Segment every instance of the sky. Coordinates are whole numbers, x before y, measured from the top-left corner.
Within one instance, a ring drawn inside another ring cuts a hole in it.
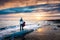
[[[29,17],[29,20],[46,20],[50,18],[53,19],[59,19],[60,11],[60,4],[58,3],[56,4],[43,4],[32,6],[19,7],[9,8],[4,9],[0,10],[0,20],[12,20],[13,21],[21,19],[19,18],[22,17],[23,17],[24,20],[28,20]],[[51,17],[56,17],[54,18]]]
[[[0,26],[7,25],[9,24],[7,23],[11,23],[8,25],[11,25],[15,23],[15,25],[18,24],[20,23],[18,23],[21,17],[25,20],[23,21],[28,21],[32,22],[30,21],[35,22],[42,20],[47,20],[56,19],[60,19],[60,5],[59,1],[55,1],[54,3],[49,3],[51,2],[47,3],[47,0],[45,3],[44,0],[42,1],[38,1],[40,2],[36,3],[35,4],[36,0],[33,1],[31,0],[27,2],[23,1],[25,2],[22,1],[21,3],[21,0],[20,1],[18,0],[19,1],[13,0],[0,0]],[[33,3],[32,4],[32,2],[33,2]],[[26,4],[25,5],[25,3],[26,3]],[[27,3],[28,3],[28,4],[27,5]],[[15,22],[14,23],[14,21],[15,21]]]
[[[51,3],[49,4],[54,3],[59,3],[60,1],[58,0],[0,0],[0,9],[12,8],[10,7],[14,8],[12,7],[19,7],[32,5],[42,4],[46,4]]]

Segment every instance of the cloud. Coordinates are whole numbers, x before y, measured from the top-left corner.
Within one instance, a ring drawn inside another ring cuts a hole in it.
[[[26,8],[22,8],[18,7],[20,8],[12,8],[1,10],[0,9],[0,14],[6,14],[17,13],[23,13],[32,12],[34,10],[32,9]]]
[[[0,5],[3,5],[8,2],[13,1],[11,0],[0,0]]]
[[[19,7],[11,8],[0,10],[0,15],[2,14],[6,14],[19,13],[28,13],[38,10],[38,9],[43,11],[44,12],[50,12],[55,11],[60,12],[60,4],[41,4],[41,5],[29,6],[23,7]]]

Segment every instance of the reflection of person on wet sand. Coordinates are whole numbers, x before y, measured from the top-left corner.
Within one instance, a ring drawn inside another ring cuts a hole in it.
[[[20,30],[25,30],[23,28],[25,25],[25,23],[21,17],[20,22]]]

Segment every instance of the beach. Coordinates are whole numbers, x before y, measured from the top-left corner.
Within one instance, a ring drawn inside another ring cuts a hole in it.
[[[33,30],[35,28],[35,30],[33,32],[27,34],[24,36],[24,40],[60,40],[60,27],[57,27],[56,23],[55,25],[52,24],[50,25],[48,24],[48,25],[43,25],[39,27],[38,29],[36,25],[30,25],[30,26],[26,26],[29,27],[29,28],[32,27]],[[23,37],[15,37],[14,40],[22,40]],[[14,30],[16,30],[17,31],[17,29],[19,29],[19,27],[17,27]],[[6,40],[9,40],[9,38],[6,38]],[[34,27],[33,26],[34,26]],[[36,26],[36,27],[35,27]],[[37,29],[36,29],[37,28]],[[5,39],[4,39],[5,40]]]
[[[51,25],[49,26],[45,26],[40,28],[33,32],[26,35],[24,40],[60,40],[60,28],[54,29],[55,28]],[[22,38],[19,37],[15,38],[15,40],[22,40],[20,39]]]
[[[26,34],[26,38],[25,36],[26,40],[60,40],[60,29],[58,27],[55,31],[54,29],[51,25],[50,27],[43,27],[38,29],[38,30],[31,33],[27,35]]]

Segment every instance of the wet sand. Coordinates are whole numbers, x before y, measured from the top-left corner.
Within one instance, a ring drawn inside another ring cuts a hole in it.
[[[26,38],[25,36],[26,40],[60,40],[60,28],[57,28],[55,31],[53,26],[46,26],[44,27],[38,29],[38,30],[27,35],[26,34]]]
[[[54,30],[55,27],[51,26],[45,26],[43,27],[42,27],[33,32],[26,35],[24,40],[60,40],[60,28],[58,28]],[[16,40],[21,40],[21,38],[19,37],[17,38],[14,39]]]

